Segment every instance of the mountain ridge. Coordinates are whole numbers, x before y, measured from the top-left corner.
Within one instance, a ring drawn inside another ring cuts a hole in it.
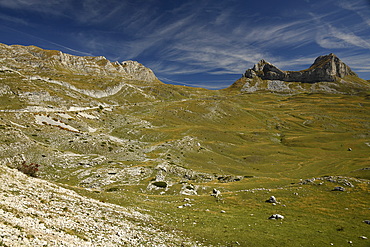
[[[145,81],[149,83],[154,82],[159,82],[152,70],[146,67],[139,62],[130,60],[121,62],[116,61],[112,62],[107,59],[103,56],[78,56],[72,55],[55,50],[47,50],[34,46],[9,45],[0,44],[2,62],[6,61],[8,65],[10,65],[12,69],[22,70],[53,72],[58,71],[59,73],[63,73],[71,72],[78,75],[85,75],[94,74],[97,76],[112,76],[121,77],[127,80],[136,80]]]
[[[72,55],[55,50],[47,50],[34,46],[10,45],[0,44],[0,65],[4,70],[8,69],[33,76],[37,75],[46,80],[62,81],[62,84],[72,84],[72,86],[82,90],[87,89],[91,86],[95,87],[95,90],[106,87],[110,93],[97,93],[93,92],[88,94],[103,97],[119,92],[127,82],[140,82],[141,86],[168,85],[161,82],[155,75],[153,71],[136,61],[111,62],[103,56],[78,56]],[[350,67],[343,62],[334,54],[318,56],[309,68],[299,71],[285,71],[280,69],[276,66],[262,59],[252,67],[244,72],[242,78],[231,84],[229,88],[236,88],[242,91],[253,92],[264,90],[278,92],[291,92],[293,93],[308,92],[347,93],[342,90],[338,90],[338,85],[347,83],[346,88],[355,88],[350,93],[370,90],[368,81],[361,79],[352,71]],[[294,89],[290,89],[289,83],[307,83],[311,84],[320,83],[319,88],[313,85],[309,90],[307,85],[297,84]],[[275,86],[261,86],[261,81],[272,81]],[[99,78],[107,78],[103,80],[93,83]],[[95,79],[90,80],[89,75],[94,75]],[[66,78],[72,78],[70,82],[65,82]],[[86,83],[79,83],[82,79]],[[304,87],[304,91],[299,89]]]

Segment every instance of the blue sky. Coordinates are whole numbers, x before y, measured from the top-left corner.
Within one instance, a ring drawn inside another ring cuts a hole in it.
[[[317,56],[334,53],[354,70],[361,78],[370,79],[370,0],[267,0],[261,1],[237,0],[79,0],[0,0],[0,42],[7,44],[35,45],[47,49],[54,49],[76,55],[104,56],[112,61],[136,60],[153,70],[159,79],[166,83],[199,86],[212,89],[227,87],[240,77],[243,72],[263,58],[284,70],[300,70],[309,67]]]

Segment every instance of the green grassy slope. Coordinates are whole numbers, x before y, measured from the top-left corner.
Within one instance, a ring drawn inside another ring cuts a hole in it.
[[[154,83],[149,85],[141,81],[127,81],[120,91],[107,97],[94,97],[85,92],[43,80],[30,79],[31,72],[23,70],[21,74],[12,71],[0,70],[0,163],[13,167],[24,159],[41,165],[40,178],[55,182],[90,197],[128,207],[137,207],[157,218],[156,226],[167,231],[178,230],[206,245],[221,246],[323,246],[347,246],[351,240],[354,246],[369,246],[369,229],[363,220],[370,220],[369,202],[370,198],[370,104],[368,92],[350,95],[360,87],[351,88],[351,83],[336,86],[342,90],[349,90],[349,94],[310,93],[280,94],[267,92],[239,93],[245,81],[241,80],[228,89],[215,91]],[[43,77],[67,82],[80,90],[104,90],[122,82],[112,77],[93,79],[88,75],[75,76],[66,72],[50,74],[44,71]],[[267,220],[273,214],[284,215],[284,220]],[[273,195],[279,200],[276,205],[264,202]],[[222,191],[219,199],[210,195],[214,188]],[[345,191],[331,191],[338,186],[344,187]],[[180,207],[188,202],[193,206]]]

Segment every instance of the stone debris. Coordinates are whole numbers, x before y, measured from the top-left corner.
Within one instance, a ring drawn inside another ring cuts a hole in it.
[[[324,181],[341,184],[343,186],[351,187],[355,187],[353,183],[354,182],[359,183],[363,183],[363,181],[359,179],[346,177],[338,176],[327,176],[323,177],[313,178],[303,180],[302,178],[299,183],[300,184],[304,185],[309,184],[316,185],[320,185],[324,184]]]
[[[180,192],[180,194],[185,195],[197,195],[197,190],[198,186],[195,186],[191,184],[184,184],[181,189]]]
[[[284,219],[284,216],[279,214],[275,214],[271,215],[268,219],[278,220],[279,219]]]
[[[16,170],[0,165],[0,222],[0,242],[5,246],[134,246],[179,246],[189,241],[171,232],[163,231],[154,226],[155,220],[150,216],[139,212],[137,208],[126,208],[116,205],[102,202],[81,196],[75,192],[46,181],[28,176]],[[198,244],[189,243],[190,247]]]
[[[307,184],[314,183],[316,179],[314,178],[310,178],[312,179],[305,179],[305,180],[300,183],[302,184]]]

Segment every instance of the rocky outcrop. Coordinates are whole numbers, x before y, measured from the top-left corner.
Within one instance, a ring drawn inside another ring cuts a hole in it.
[[[168,232],[155,227],[155,219],[138,211],[139,208],[125,208],[117,205],[106,203],[81,196],[75,192],[61,187],[55,184],[36,178],[29,177],[16,170],[0,165],[0,178],[2,182],[0,186],[0,246],[197,246],[197,244],[173,232]]]
[[[244,77],[249,78],[254,78],[258,77],[264,80],[273,80],[289,82],[302,82],[306,83],[325,82],[332,82],[336,81],[340,78],[350,75],[356,76],[356,74],[344,63],[335,55],[332,53],[328,55],[319,56],[309,68],[305,70],[299,71],[284,71],[278,68],[274,65],[264,60],[262,60],[254,65],[253,69],[249,69],[244,73]]]
[[[343,94],[360,94],[365,93],[370,89],[370,85],[367,81],[360,78],[344,63],[335,55],[331,54],[318,57],[308,69],[300,71],[285,71],[266,61],[262,60],[253,66],[253,68],[246,70],[242,77],[229,87],[229,89],[235,89],[245,93],[268,92],[283,94],[318,93]]]
[[[157,80],[157,79],[154,74],[150,69],[135,61],[134,61],[128,60],[130,61],[124,61],[120,63],[119,62],[115,62],[116,68],[118,72],[125,74],[131,75],[133,79],[138,80],[151,82]]]

